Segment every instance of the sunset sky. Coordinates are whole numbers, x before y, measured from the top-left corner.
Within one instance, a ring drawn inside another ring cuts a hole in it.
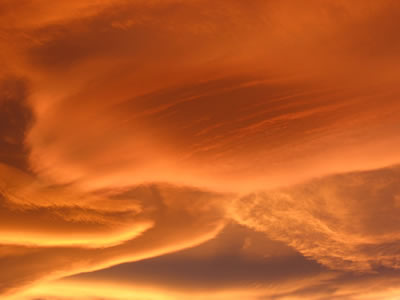
[[[0,0],[0,298],[7,300],[400,300],[400,1],[394,0]]]

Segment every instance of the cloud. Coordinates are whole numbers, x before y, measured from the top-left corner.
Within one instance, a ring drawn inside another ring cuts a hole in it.
[[[386,59],[396,60],[396,51],[388,55],[386,50],[395,47],[396,40],[389,24],[377,22],[382,18],[393,19],[395,4],[387,2],[380,4],[311,1],[305,8],[285,2],[257,1],[245,7],[237,1],[224,1],[217,5],[197,1],[185,3],[169,2],[146,5],[140,2],[116,6],[88,17],[69,20],[68,26],[51,23],[27,32],[30,37],[40,39],[40,43],[20,43],[25,69],[35,87],[29,97],[37,119],[25,142],[31,148],[30,161],[33,170],[39,175],[62,184],[76,182],[89,190],[159,181],[183,184],[230,192],[233,185],[240,192],[295,183],[317,176],[362,169],[371,169],[398,163],[399,157],[395,149],[399,146],[397,116],[400,108],[396,99],[400,92],[390,77],[395,71]],[[379,48],[371,44],[379,36],[387,36],[386,43]],[[362,51],[372,51],[374,55],[359,55],[360,46]]]
[[[61,290],[70,291],[63,295],[75,299],[82,297],[103,297],[107,299],[133,299],[143,297],[150,299],[182,299],[189,297],[196,299],[207,297],[218,299],[242,297],[248,299],[258,299],[258,295],[272,295],[292,292],[301,287],[311,285],[335,277],[316,263],[307,260],[285,244],[270,240],[264,235],[235,224],[229,224],[219,235],[200,246],[169,254],[132,263],[124,264],[96,272],[80,274],[54,282],[46,283],[26,292],[26,297],[48,297],[52,295],[58,296]],[[289,268],[282,268],[282,264],[292,266]],[[112,289],[120,291],[112,294]],[[96,288],[103,285],[104,289]]]
[[[34,28],[39,28],[50,25],[57,24],[64,24],[73,20],[94,16],[113,5],[125,2],[122,0],[87,0],[78,2],[74,1],[66,3],[56,3],[46,0],[39,0],[34,3],[24,0],[18,3],[8,0],[4,0],[1,5],[1,10],[2,20],[1,24],[2,28],[11,29],[17,28],[21,30],[28,30]]]
[[[148,299],[205,299],[235,299],[274,300],[289,299],[293,300],[306,299],[318,300],[395,299],[399,291],[395,288],[398,284],[399,270],[381,268],[378,272],[363,273],[332,271],[321,265],[300,255],[296,250],[282,242],[269,239],[265,234],[255,232],[248,228],[230,223],[218,236],[196,247],[136,262],[123,264],[95,272],[79,274],[68,278],[40,284],[22,293],[27,299],[34,299],[38,297],[61,299],[77,299],[81,298],[92,299]]]
[[[233,215],[238,221],[266,234],[271,238],[284,242],[298,250],[302,254],[323,264],[333,269],[359,271],[372,271],[380,267],[399,268],[399,256],[397,250],[400,231],[397,220],[399,205],[399,193],[398,184],[400,176],[399,167],[343,174],[318,179],[299,185],[282,189],[255,193],[238,199],[236,205],[232,205]]]
[[[26,80],[7,74],[0,74],[0,150],[0,162],[6,163],[22,169],[28,169],[28,163],[27,159],[28,151],[25,142],[26,133],[32,124],[33,122],[33,116],[27,102],[27,98],[29,94],[29,89]]]
[[[328,271],[317,263],[306,259],[292,248],[281,242],[271,240],[263,234],[255,232],[248,228],[232,223],[227,226],[215,238],[196,247],[165,255],[136,262],[123,264],[94,272],[80,274],[61,280],[65,283],[87,282],[93,284],[104,281],[111,283],[118,283],[128,286],[154,286],[165,289],[172,289],[189,293],[196,293],[235,289],[250,286],[260,286],[267,284],[290,287],[292,282],[307,280],[307,278],[318,280],[317,277]],[[282,265],[290,265],[290,268],[282,267]]]
[[[0,293],[9,293],[36,282],[77,272],[93,270],[128,261],[133,261],[194,246],[214,236],[224,225],[223,208],[224,197],[215,193],[205,192],[196,189],[163,185],[143,185],[127,190],[99,191],[94,195],[81,193],[64,186],[47,186],[28,175],[9,167],[2,166],[2,172],[0,196],[1,216],[0,226],[1,238],[0,264],[6,269],[11,267],[12,271],[2,273],[0,280]],[[190,200],[191,206],[185,205]]]
[[[388,167],[399,163],[399,105],[398,66],[400,61],[398,36],[399,4],[394,1],[311,1],[299,4],[289,0],[244,2],[236,0],[209,1],[151,0],[18,1],[4,0],[0,7],[0,267],[11,271],[0,274],[0,292],[9,294],[30,287],[57,297],[60,290],[53,291],[47,284],[51,280],[81,272],[87,272],[126,262],[151,258],[198,245],[216,237],[230,218],[277,241],[285,255],[273,257],[284,266],[301,261],[298,271],[305,281],[274,282],[280,291],[241,289],[234,292],[248,298],[350,297],[360,293],[358,282],[347,291],[339,289],[341,280],[324,282],[330,269],[339,270],[344,277],[352,272],[386,274],[387,288],[397,283],[386,270],[398,268],[398,167]],[[207,277],[235,268],[252,269],[245,277],[257,279],[261,272],[254,263],[235,253],[225,257],[217,256],[207,262],[221,262],[221,270],[203,270],[207,276],[190,278],[182,266],[187,262],[200,269],[204,260],[181,261],[173,255],[156,261],[162,265],[170,259],[177,268],[172,274],[194,289],[210,283]],[[214,278],[214,290],[220,292],[220,286],[230,287],[214,297],[232,297],[232,287],[243,278],[236,272],[236,278]],[[317,263],[305,261],[297,252],[323,265],[324,272],[313,286],[306,270]],[[172,297],[184,297],[172,277],[155,285],[172,286],[180,291]],[[93,292],[93,287],[77,286],[79,297]],[[280,274],[276,264],[262,260],[264,266]],[[258,257],[259,250],[248,245],[254,252],[248,256]],[[72,288],[58,282],[56,289]],[[144,291],[143,296],[151,297],[153,291]],[[277,246],[270,240],[268,248]]]

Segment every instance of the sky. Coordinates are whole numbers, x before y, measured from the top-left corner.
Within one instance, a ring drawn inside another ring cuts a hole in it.
[[[400,25],[400,2],[393,0],[316,0],[302,1],[280,0],[77,0],[63,1],[41,0],[0,0],[0,270],[0,298],[7,300],[237,300],[400,300],[400,170],[400,42],[397,29]]]

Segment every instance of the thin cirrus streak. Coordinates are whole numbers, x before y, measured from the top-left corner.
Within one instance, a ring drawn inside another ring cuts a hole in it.
[[[393,0],[373,1],[315,0],[299,3],[287,0],[268,1],[150,0],[16,1],[5,0],[0,3],[0,264],[0,294],[5,299],[274,299],[395,299],[399,297],[400,260],[398,215],[400,206],[399,171],[400,89],[398,83],[400,60],[398,34],[400,5]]]

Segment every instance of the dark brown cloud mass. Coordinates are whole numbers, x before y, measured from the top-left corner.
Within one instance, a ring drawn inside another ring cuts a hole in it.
[[[278,1],[206,0],[109,0],[53,1],[2,0],[0,4],[0,268],[0,295],[6,299],[277,299],[395,299],[399,296],[400,243],[399,210],[400,87],[398,83],[400,60],[398,35],[400,4],[396,1],[344,0]]]

